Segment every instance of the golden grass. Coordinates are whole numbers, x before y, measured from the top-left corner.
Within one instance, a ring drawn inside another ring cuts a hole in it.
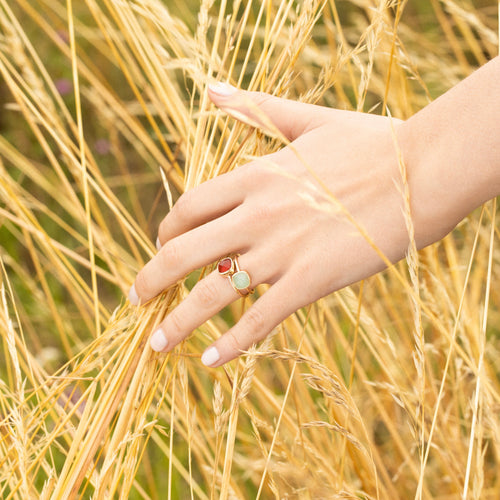
[[[283,1],[247,2],[207,1],[170,6],[159,0],[130,1],[0,0],[0,72],[3,82],[3,127],[0,139],[1,304],[2,363],[0,385],[0,497],[5,498],[142,498],[146,499],[223,498],[434,498],[498,498],[500,492],[500,372],[499,257],[494,202],[473,214],[447,238],[373,278],[324,299],[287,319],[266,341],[224,368],[207,371],[198,359],[205,346],[227,329],[249,304],[236,303],[203,326],[169,355],[154,354],[146,342],[153,328],[190,289],[198,273],[138,310],[121,300],[143,263],[153,255],[157,224],[175,198],[185,190],[282,145],[214,110],[207,97],[206,83],[218,80],[311,102],[407,118],[498,52],[498,10],[492,2],[475,8],[470,1],[388,2]],[[61,96],[57,83],[62,73],[72,82],[72,93]],[[101,155],[95,143],[103,137],[110,152]]]

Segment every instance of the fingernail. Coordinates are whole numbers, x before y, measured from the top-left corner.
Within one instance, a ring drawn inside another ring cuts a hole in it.
[[[161,352],[162,351],[166,348],[168,344],[168,340],[167,340],[163,330],[159,327],[153,334],[150,340],[150,344],[152,349],[157,352]]]
[[[160,250],[162,246],[160,241],[158,237],[157,239],[156,242],[156,247],[158,251]]]
[[[236,93],[237,92],[237,88],[227,83],[222,82],[218,82],[213,84],[209,84],[208,87],[212,93],[216,94],[223,97],[228,97]]]
[[[213,347],[208,348],[203,354],[201,358],[202,363],[206,366],[211,366],[217,362],[220,358],[219,352],[218,351],[216,347],[212,346]]]
[[[129,301],[132,305],[137,306],[139,303],[139,298],[138,296],[135,288],[135,284],[133,284],[130,289],[128,296]]]

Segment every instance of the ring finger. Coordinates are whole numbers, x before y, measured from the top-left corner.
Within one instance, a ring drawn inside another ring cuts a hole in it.
[[[156,351],[163,352],[171,350],[194,330],[241,296],[233,287],[229,277],[221,275],[216,269],[195,285],[187,297],[168,315],[151,337],[151,347]],[[241,270],[247,271],[251,279],[251,287],[267,282],[269,277],[258,272],[258,258],[253,258],[247,254],[238,258],[238,263]],[[256,270],[254,273],[248,270]]]

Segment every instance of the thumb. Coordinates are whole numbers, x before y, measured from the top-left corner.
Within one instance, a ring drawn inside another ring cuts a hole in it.
[[[271,136],[284,135],[289,141],[293,141],[299,136],[318,126],[320,117],[324,114],[324,108],[313,105],[277,97],[266,93],[240,90],[226,83],[219,82],[208,86],[209,96],[213,103],[236,119],[250,125],[261,129]]]

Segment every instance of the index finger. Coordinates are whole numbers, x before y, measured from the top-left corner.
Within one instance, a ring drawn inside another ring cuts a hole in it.
[[[188,231],[220,217],[234,209],[243,202],[247,190],[243,187],[247,185],[247,170],[245,166],[207,181],[185,192],[174,205],[169,213],[160,224],[158,234],[159,244],[163,245],[168,241]]]

